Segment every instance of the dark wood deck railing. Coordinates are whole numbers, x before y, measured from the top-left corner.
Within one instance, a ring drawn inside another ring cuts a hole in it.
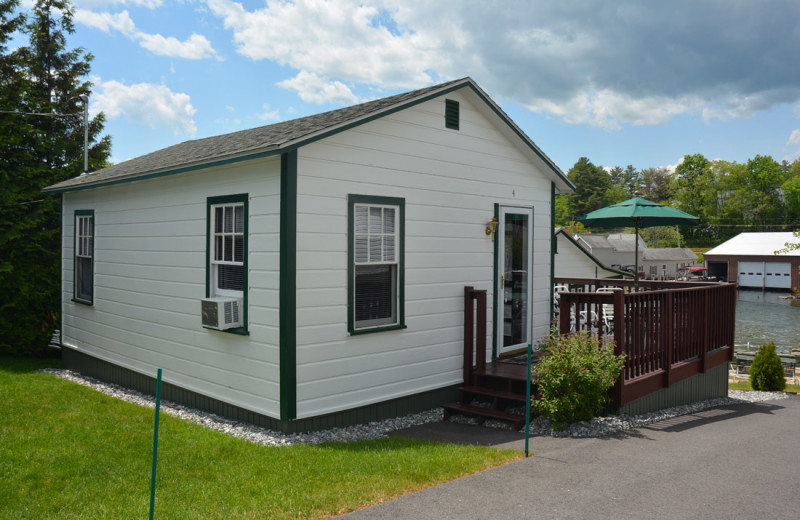
[[[465,385],[471,385],[473,381],[473,369],[485,370],[486,361],[487,303],[486,290],[476,290],[471,286],[465,286],[464,291],[464,343],[463,380]]]
[[[562,334],[577,330],[588,330],[615,344],[615,353],[627,355],[626,365],[614,392],[615,403],[620,406],[696,374],[705,373],[708,369],[733,359],[736,289],[736,284],[694,282],[639,281],[639,292],[633,292],[633,280],[557,278],[555,283],[569,290],[559,293],[558,324]]]

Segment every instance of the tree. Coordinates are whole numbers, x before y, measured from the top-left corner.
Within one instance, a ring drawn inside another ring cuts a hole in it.
[[[74,32],[72,7],[67,0],[37,0],[27,21],[19,19],[18,28],[29,38],[29,44],[8,55],[3,47],[3,62],[8,62],[15,77],[14,87],[20,89],[18,95],[6,100],[3,110],[32,114],[49,114],[45,116],[5,115],[6,124],[0,126],[0,143],[3,159],[2,181],[7,192],[0,213],[0,284],[5,292],[0,308],[0,350],[20,354],[40,354],[46,351],[48,341],[59,321],[60,296],[61,206],[59,196],[43,196],[40,190],[46,186],[80,174],[83,167],[82,106],[78,96],[90,94],[91,84],[83,79],[89,74],[92,55],[80,48],[66,49],[66,35]],[[90,168],[106,162],[110,153],[109,137],[99,138],[105,118],[99,114],[89,124],[90,152]],[[17,1],[4,2],[4,27]]]
[[[611,179],[608,173],[601,167],[594,165],[587,157],[581,157],[568,172],[568,177],[576,186],[575,192],[568,195],[569,206],[576,218],[594,210],[607,206],[607,192],[611,186]]]
[[[781,190],[783,194],[786,211],[786,223],[796,225],[800,224],[800,158],[791,164],[788,168],[784,169],[784,174],[787,179],[781,186]]]
[[[697,196],[697,189],[702,186],[704,181],[708,174],[708,168],[711,162],[701,154],[695,154],[693,155],[685,155],[682,162],[677,166],[675,171],[676,185],[676,191],[675,193],[678,203],[680,209],[692,215],[700,217],[703,213],[702,208],[702,203]]]
[[[770,230],[770,225],[778,224],[782,221],[785,213],[780,188],[784,181],[784,177],[780,166],[772,157],[759,155],[751,159],[730,178],[730,187],[732,192],[731,203],[738,207],[744,222],[762,231]]]
[[[681,236],[674,226],[656,226],[652,227],[639,229],[639,233],[642,239],[646,243],[651,247],[658,248],[664,248],[679,247],[681,243]],[[629,230],[633,233],[633,227]]]
[[[643,198],[656,202],[663,203],[668,203],[672,197],[673,189],[672,182],[672,176],[666,168],[661,167],[659,168],[648,168],[641,171],[641,185],[640,189]]]

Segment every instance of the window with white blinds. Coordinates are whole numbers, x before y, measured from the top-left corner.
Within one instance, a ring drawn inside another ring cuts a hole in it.
[[[350,279],[349,283],[350,309],[349,321],[351,332],[360,332],[402,326],[402,221],[404,205],[403,199],[380,197],[356,196],[350,195]]]
[[[209,296],[219,296],[242,297],[246,287],[247,239],[247,210],[246,195],[224,197],[209,198]]]
[[[93,268],[94,246],[94,214],[92,210],[80,210],[75,212],[75,254],[74,277],[74,300],[84,303],[93,303]]]

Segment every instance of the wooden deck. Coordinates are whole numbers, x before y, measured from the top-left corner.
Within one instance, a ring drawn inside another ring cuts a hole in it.
[[[559,294],[558,311],[558,324],[562,333],[578,330],[589,330],[601,337],[614,341],[615,353],[626,355],[626,364],[614,390],[613,399],[616,406],[620,406],[698,374],[704,374],[710,369],[733,360],[735,320],[736,285],[727,283],[650,281],[640,281],[638,291],[633,288],[633,280],[557,278],[555,283],[565,285],[571,290]]]
[[[626,356],[626,362],[621,375],[611,393],[613,404],[619,407],[733,360],[736,284],[695,282],[640,282],[638,288],[629,280],[558,278],[555,283],[567,286],[569,290],[558,294],[557,323],[563,334],[587,329],[605,341],[613,342],[616,354]],[[454,412],[477,416],[481,421],[488,418],[506,420],[519,426],[520,416],[504,411],[508,407],[519,409],[525,402],[525,385],[527,377],[527,364],[518,360],[497,360],[486,364],[486,291],[476,291],[471,287],[465,287],[464,376],[460,402],[445,407],[445,418]],[[473,406],[477,402],[485,406]]]

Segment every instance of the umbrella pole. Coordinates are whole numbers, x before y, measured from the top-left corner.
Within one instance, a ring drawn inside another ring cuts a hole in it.
[[[639,220],[638,217],[635,221],[635,254],[634,277],[634,292],[638,292],[639,279],[638,264],[638,255],[639,251],[638,244],[638,238]]]

